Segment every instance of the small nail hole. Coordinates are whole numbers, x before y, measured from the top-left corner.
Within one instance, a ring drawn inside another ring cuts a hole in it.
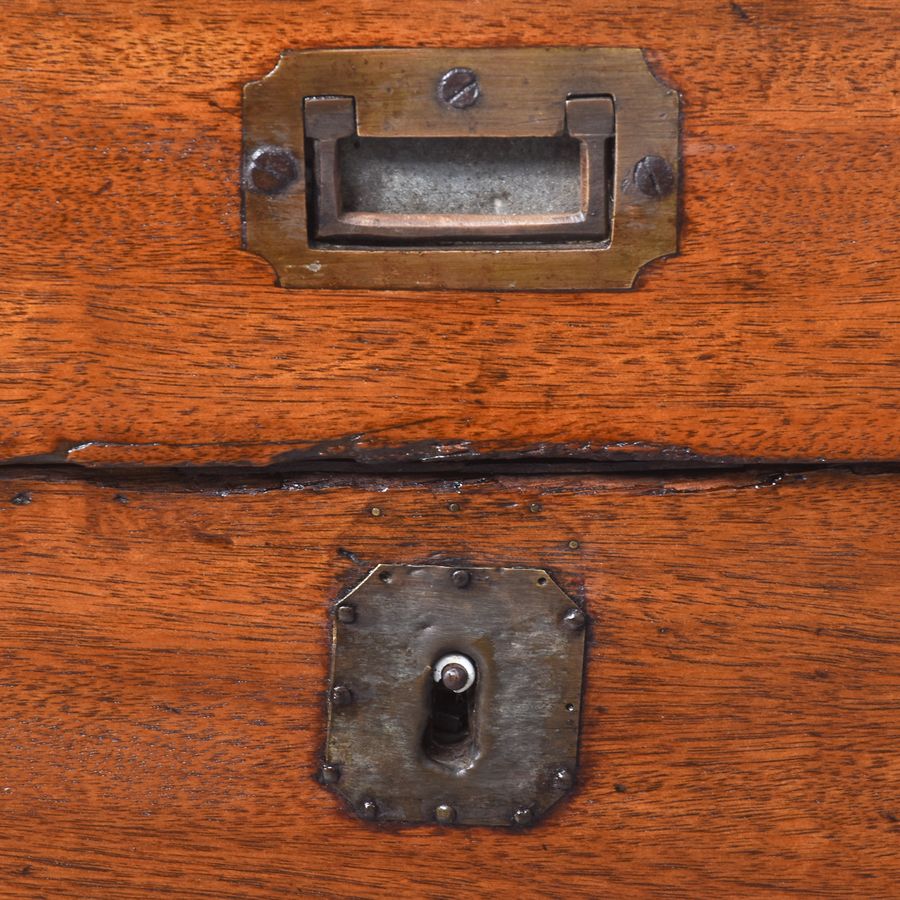
[[[537,580],[537,584],[540,586],[546,586],[548,579],[544,576],[540,576]]]
[[[565,706],[566,710],[571,713],[572,712],[574,712],[575,706],[574,708],[574,704],[568,703]]]
[[[382,571],[379,575],[380,580],[385,583],[390,583],[393,577],[392,572],[388,571]]]

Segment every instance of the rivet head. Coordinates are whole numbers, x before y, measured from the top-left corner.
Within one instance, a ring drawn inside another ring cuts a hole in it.
[[[441,683],[450,691],[458,692],[464,687],[468,680],[468,673],[462,665],[455,663],[451,663],[443,668],[441,675]]]
[[[351,690],[347,687],[343,685],[335,685],[331,691],[331,700],[333,705],[337,707],[345,707],[350,705],[353,701],[353,696]]]
[[[460,512],[460,504],[455,502],[448,503],[448,510],[452,512]]]
[[[515,825],[522,826],[526,826],[531,824],[534,820],[534,813],[532,808],[524,806],[516,809],[512,818]]]
[[[580,545],[578,541],[573,539],[568,542],[568,547],[573,550],[578,549]]]
[[[553,778],[553,783],[556,788],[562,790],[568,790],[572,788],[574,784],[574,776],[570,769],[564,766],[560,766],[554,773]]]
[[[256,152],[251,159],[248,174],[250,185],[256,192],[271,196],[281,193],[297,179],[299,172],[296,160],[291,152],[282,148],[265,148]]]
[[[378,807],[374,800],[366,800],[359,806],[359,813],[362,818],[369,820],[374,820],[378,814]]]
[[[586,622],[586,618],[583,612],[579,609],[569,609],[563,617],[563,624],[572,631],[581,631],[585,626]]]
[[[340,770],[338,766],[326,763],[322,765],[320,772],[322,782],[326,784],[336,784],[340,779]]]
[[[336,616],[339,621],[344,624],[353,624],[356,620],[356,610],[354,606],[350,604],[343,604],[338,607],[336,611]]]
[[[439,100],[446,105],[458,109],[462,109],[472,106],[480,98],[480,88],[476,73],[468,68],[458,67],[450,70],[443,75],[439,81],[437,91]]]
[[[444,803],[437,805],[434,812],[436,822],[444,825],[451,824],[456,820],[456,811],[451,805]]]
[[[646,156],[637,163],[634,170],[634,180],[638,190],[646,196],[655,199],[662,199],[672,192],[675,184],[675,177],[671,166],[666,160],[658,156]]]
[[[465,588],[471,583],[471,573],[465,570],[457,570],[452,573],[451,578],[454,585],[459,588]]]

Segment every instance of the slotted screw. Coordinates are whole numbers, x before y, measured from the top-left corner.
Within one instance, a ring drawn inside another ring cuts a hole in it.
[[[450,70],[443,75],[438,84],[438,96],[441,102],[448,106],[458,109],[465,109],[476,103],[480,96],[480,88],[476,73],[469,68],[458,67]]]
[[[673,190],[675,182],[674,173],[669,163],[664,159],[658,156],[646,156],[637,163],[634,172],[634,179],[637,187],[645,196],[655,199],[661,199],[668,195]]]

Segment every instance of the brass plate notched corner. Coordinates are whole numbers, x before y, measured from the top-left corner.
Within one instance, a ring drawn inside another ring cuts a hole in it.
[[[573,788],[575,780],[585,645],[586,615],[542,569],[380,565],[333,608],[333,638],[326,749],[319,779],[338,793],[357,816],[373,821],[522,827],[532,825]]]
[[[243,174],[244,246],[272,263],[281,286],[295,288],[530,290],[607,290],[631,288],[642,265],[677,251],[677,200],[680,175],[678,93],[655,78],[639,49],[544,48],[487,50],[394,49],[287,51],[270,74],[243,87]]]

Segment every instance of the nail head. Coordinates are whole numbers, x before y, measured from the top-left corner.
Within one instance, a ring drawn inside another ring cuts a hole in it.
[[[451,578],[454,585],[459,588],[465,588],[471,583],[471,573],[465,570],[457,570],[452,573]]]
[[[563,621],[566,626],[573,631],[579,631],[585,627],[586,622],[586,618],[583,612],[579,609],[570,609],[564,614]]]
[[[523,826],[531,824],[534,819],[534,814],[531,807],[521,807],[516,809],[513,815],[513,821],[516,825]]]
[[[435,818],[438,823],[447,825],[448,824],[452,824],[456,819],[456,811],[450,804],[442,803],[435,808]]]
[[[353,700],[353,695],[349,688],[343,685],[336,685],[332,688],[331,695],[332,704],[337,707],[344,707],[350,705]]]
[[[374,820],[378,813],[378,807],[374,800],[365,800],[360,807],[360,815],[365,819],[370,820]]]
[[[329,784],[334,784],[338,782],[340,778],[340,770],[338,766],[331,764],[323,764],[321,768],[321,778],[324,783]]]

